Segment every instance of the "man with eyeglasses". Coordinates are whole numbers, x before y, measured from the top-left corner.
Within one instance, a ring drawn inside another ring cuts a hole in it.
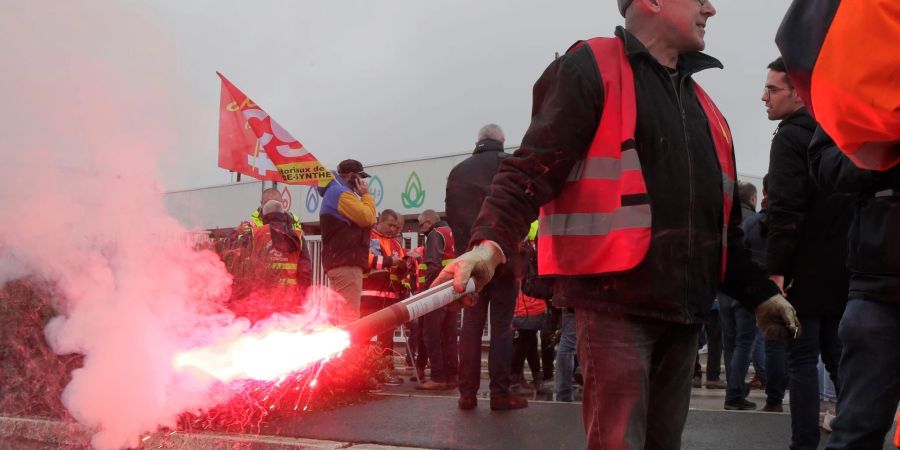
[[[820,354],[835,386],[839,386],[837,378],[841,347],[837,329],[847,301],[849,273],[846,267],[848,233],[853,214],[853,200],[849,195],[832,193],[818,188],[810,173],[807,151],[817,126],[787,76],[784,61],[780,57],[770,64],[762,97],[769,120],[781,120],[773,137],[770,151],[767,255],[766,263],[772,279],[779,287],[796,310],[804,333],[800,338],[787,344],[787,365],[790,376],[792,435],[791,449],[816,449],[819,443],[819,381],[817,364]],[[767,401],[767,409],[777,406],[771,395]]]
[[[678,449],[687,416],[698,335],[719,288],[756,311],[756,319],[767,335],[786,339],[797,335],[796,316],[764,271],[752,261],[739,227],[741,221],[731,134],[726,121],[707,94],[694,83],[691,75],[705,69],[723,67],[719,61],[702,53],[707,21],[717,12],[709,0],[617,0],[626,27],[616,29],[616,36],[578,42],[547,68],[535,86],[531,124],[518,151],[501,164],[473,225],[467,251],[444,269],[435,283],[453,278],[456,291],[462,291],[470,277],[482,288],[500,265],[513,258],[532,221],[538,218],[538,274],[554,277],[554,304],[575,310],[578,353],[584,376],[583,416],[588,448]]]

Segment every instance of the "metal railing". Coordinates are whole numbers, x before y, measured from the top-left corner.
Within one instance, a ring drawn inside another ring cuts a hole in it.
[[[327,286],[331,285],[322,265],[322,241],[320,235],[304,235],[312,267],[312,281],[313,285]],[[403,244],[405,248],[416,248],[418,244],[419,233],[409,232],[411,233],[403,233]],[[406,342],[407,336],[405,327],[399,327],[395,330],[394,339],[395,342]],[[490,321],[486,320],[485,328],[482,334],[482,341],[485,342],[489,341],[490,331]],[[466,314],[464,309],[462,315]]]

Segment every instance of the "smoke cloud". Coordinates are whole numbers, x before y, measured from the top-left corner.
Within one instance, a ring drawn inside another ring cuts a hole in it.
[[[0,45],[0,53],[5,59],[0,78],[4,107],[0,109],[0,149],[5,169],[0,181],[0,284],[25,274],[50,281],[60,295],[55,306],[61,313],[44,328],[47,341],[56,353],[84,353],[84,366],[76,370],[62,397],[66,407],[79,422],[98,429],[91,444],[100,449],[137,446],[140,434],[174,422],[177,415],[227,400],[227,396],[210,393],[206,384],[172,370],[172,355],[215,334],[246,327],[219,307],[230,291],[231,279],[218,257],[210,251],[194,251],[189,232],[166,214],[159,187],[158,160],[186,149],[177,149],[174,105],[176,68],[172,60],[172,45],[148,18],[114,2],[51,2],[33,1],[6,4],[0,22],[6,37]],[[76,16],[92,20],[71,21]]]

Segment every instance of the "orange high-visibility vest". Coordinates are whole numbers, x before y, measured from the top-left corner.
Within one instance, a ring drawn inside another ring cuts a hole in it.
[[[592,50],[603,82],[605,101],[601,119],[586,157],[574,167],[563,189],[555,199],[541,208],[539,219],[538,244],[538,272],[542,275],[589,275],[622,272],[636,267],[644,258],[649,248],[651,236],[651,209],[634,138],[637,114],[633,73],[621,40],[617,38],[595,38],[585,42]],[[724,221],[722,233],[722,276],[725,270],[727,233],[736,177],[730,129],[721,113],[706,93],[694,82],[697,97],[707,118],[722,172]]]
[[[297,271],[299,258],[302,250],[303,240],[301,231],[297,229],[293,230],[300,239],[301,248],[293,252],[285,253],[276,250],[272,245],[270,225],[264,225],[253,230],[253,238],[254,255],[256,259],[254,263],[258,270],[264,270],[266,274],[263,278],[278,285],[293,286],[297,284]]]
[[[403,286],[399,271],[399,266],[384,266],[385,257],[401,259],[406,256],[405,250],[397,239],[385,236],[373,228],[371,232],[370,247],[368,258],[371,271],[363,275],[363,290],[361,295],[375,297],[395,299],[399,299],[399,291]],[[399,262],[405,265],[405,260]]]

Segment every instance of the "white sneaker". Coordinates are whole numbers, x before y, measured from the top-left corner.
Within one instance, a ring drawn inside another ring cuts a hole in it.
[[[833,431],[831,426],[832,422],[835,418],[835,414],[830,410],[825,413],[822,421],[821,428],[829,433]]]
[[[698,353],[701,354],[707,354],[708,352],[708,345],[705,345],[699,349]]]

